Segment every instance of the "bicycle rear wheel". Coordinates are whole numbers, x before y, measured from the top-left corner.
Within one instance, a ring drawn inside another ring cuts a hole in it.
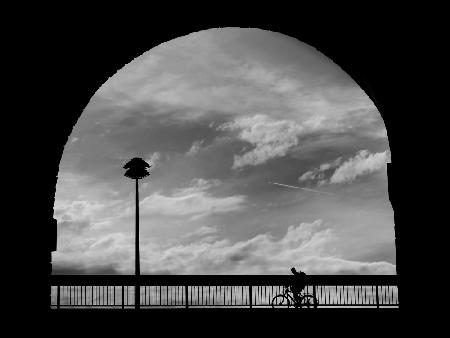
[[[279,294],[281,295],[276,295],[272,300],[272,304],[271,304],[273,308],[289,308],[290,306],[290,302],[288,298],[284,295],[283,295]]]

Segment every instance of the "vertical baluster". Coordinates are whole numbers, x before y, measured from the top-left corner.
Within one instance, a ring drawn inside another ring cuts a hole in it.
[[[341,300],[342,292],[342,288],[339,286],[337,286],[337,304],[340,305],[342,304],[342,298]]]
[[[343,289],[345,301],[346,306],[348,303],[348,286],[343,286]]]
[[[61,308],[60,307],[60,285],[58,285],[57,288],[57,309]]]
[[[122,292],[121,297],[122,309],[124,309],[124,298],[125,300],[124,294],[124,290],[125,288],[123,284],[122,287]]]
[[[249,285],[249,303],[251,309],[252,307],[252,285]]]
[[[269,299],[270,297],[269,301],[269,303],[274,296],[274,294],[273,287],[274,287],[272,284],[271,289],[271,293]]]
[[[378,289],[378,285],[374,286],[376,287],[376,303],[378,309],[379,307],[379,298]]]
[[[268,290],[267,292],[267,286],[264,286],[264,298],[266,302],[264,303],[268,303],[267,302],[268,297],[267,299],[267,294]]]
[[[149,307],[151,306],[151,302],[153,298],[152,294],[154,294],[155,293],[151,291],[154,290],[152,286],[150,284],[149,289],[149,296],[148,303]]]
[[[234,286],[231,286],[231,305],[236,305],[235,304],[235,301],[234,304],[233,303],[233,290]]]
[[[345,303],[346,305],[350,304],[348,302],[348,286],[346,285],[347,286],[343,286],[344,295],[345,299]]]
[[[356,287],[357,286],[353,285],[353,298],[351,304],[355,304],[356,306],[357,302],[357,294]]]
[[[318,301],[316,295],[316,286],[314,283],[312,286],[313,290],[314,306],[314,308],[317,308],[317,305]]]

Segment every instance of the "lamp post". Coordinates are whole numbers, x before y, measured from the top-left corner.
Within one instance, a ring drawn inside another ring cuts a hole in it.
[[[136,186],[136,213],[135,246],[135,273],[136,277],[135,294],[135,308],[138,309],[140,308],[140,287],[139,283],[140,269],[139,241],[139,199],[138,184],[138,180],[143,178],[149,176],[147,169],[151,167],[147,162],[140,158],[133,158],[128,162],[127,162],[123,168],[126,169],[124,176],[135,180]]]

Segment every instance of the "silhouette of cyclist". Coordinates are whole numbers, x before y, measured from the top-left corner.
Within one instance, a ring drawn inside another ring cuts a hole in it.
[[[294,275],[294,279],[292,284],[290,287],[293,294],[294,299],[297,305],[298,304],[299,304],[301,300],[300,294],[303,289],[305,288],[306,284],[306,275],[303,271],[298,272],[293,266],[291,269],[292,274]]]

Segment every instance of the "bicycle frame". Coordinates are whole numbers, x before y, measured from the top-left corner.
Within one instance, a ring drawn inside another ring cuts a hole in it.
[[[301,306],[302,301],[305,296],[312,296],[312,295],[305,293],[300,293],[299,297],[300,301],[298,303],[293,296],[293,292],[290,290],[290,286],[285,286],[284,288],[283,295],[291,302],[293,306],[297,307]]]

